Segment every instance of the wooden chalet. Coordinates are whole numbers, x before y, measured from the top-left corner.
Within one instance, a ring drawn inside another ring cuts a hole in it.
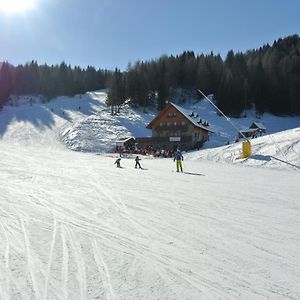
[[[200,148],[203,144],[203,143],[209,139],[209,132],[211,132],[208,122],[204,120],[196,113],[185,109],[175,104],[170,102],[166,106],[147,126],[147,128],[152,130],[152,138],[135,138],[138,144],[143,147],[148,146],[158,149],[172,150],[177,147],[180,147],[180,149],[185,150],[196,148]]]
[[[266,133],[266,128],[262,123],[258,122],[253,122],[250,126],[249,128],[253,129],[257,129],[259,133]]]
[[[263,133],[266,133],[266,127],[262,124],[258,122],[254,122],[250,125],[249,129],[245,129],[240,131],[239,134],[238,138],[243,138],[243,135],[248,138],[254,138],[258,136],[262,136]]]
[[[238,138],[242,138],[244,137],[248,138],[252,138],[256,137],[257,133],[257,129],[255,128],[251,128],[247,129],[244,129],[239,131]]]

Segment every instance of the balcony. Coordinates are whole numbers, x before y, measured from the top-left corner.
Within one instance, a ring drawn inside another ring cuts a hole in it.
[[[181,124],[174,126],[175,125],[166,126],[168,125],[160,126],[156,126],[156,127],[151,130],[153,130],[157,132],[165,131],[172,132],[177,131],[184,132],[188,130],[188,125],[180,125]]]

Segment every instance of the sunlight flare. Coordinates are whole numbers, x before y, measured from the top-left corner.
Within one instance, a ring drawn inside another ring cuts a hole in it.
[[[34,6],[35,0],[0,0],[0,11],[2,11],[9,14],[17,13],[21,13],[26,11]]]

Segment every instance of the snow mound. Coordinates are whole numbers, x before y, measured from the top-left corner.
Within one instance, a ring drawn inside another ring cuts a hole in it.
[[[253,166],[258,166],[282,169],[296,169],[300,170],[300,127],[269,135],[250,140],[252,149],[252,155],[245,159],[241,159],[242,149],[242,142],[237,143],[212,149],[207,149],[193,152],[186,154],[186,159],[196,160],[200,159],[233,164],[243,164]]]
[[[112,115],[109,107],[107,107],[105,103],[106,93],[91,92],[87,95],[92,99],[99,102],[98,106],[92,114],[78,118],[73,122],[68,122],[59,134],[61,141],[71,150],[86,152],[109,152],[113,150],[117,140],[128,137],[150,136],[151,132],[144,127],[151,121],[155,114],[145,114],[141,109],[133,109],[126,104],[117,115]]]
[[[112,151],[112,148],[115,141],[125,136],[131,136],[131,132],[121,124],[119,120],[115,119],[113,116],[105,115],[103,116],[90,116],[80,121],[75,123],[71,126],[64,130],[61,134],[61,138],[67,147],[71,149],[76,151],[91,152],[107,152]]]

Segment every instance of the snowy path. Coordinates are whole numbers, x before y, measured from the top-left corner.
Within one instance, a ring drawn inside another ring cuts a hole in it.
[[[261,169],[212,163],[185,161],[186,175],[170,171],[175,167],[169,159],[145,160],[141,161],[148,170],[135,170],[133,160],[123,159],[123,170],[113,167],[114,158],[89,154],[76,153],[65,150],[29,146],[20,148],[0,142],[1,167],[0,174],[1,185],[0,190],[0,234],[2,242],[0,248],[0,299],[260,299],[300,299],[300,291],[298,280],[300,276],[300,233],[299,172]]]

